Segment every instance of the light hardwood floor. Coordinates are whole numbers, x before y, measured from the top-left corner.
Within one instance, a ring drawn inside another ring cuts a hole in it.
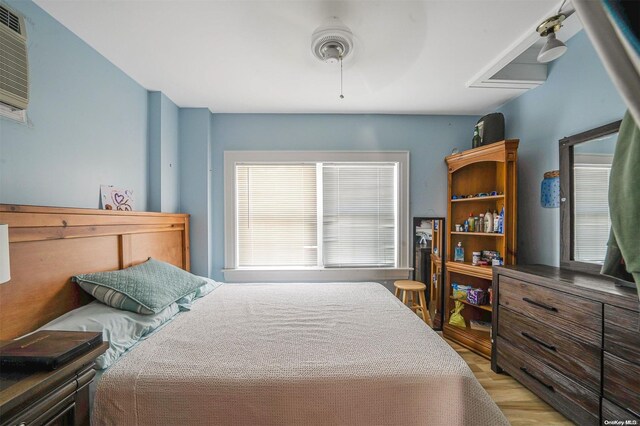
[[[514,426],[525,425],[574,425],[570,421],[509,376],[505,374],[497,374],[492,371],[488,360],[453,342],[445,339],[461,356],[468,364],[478,380]]]

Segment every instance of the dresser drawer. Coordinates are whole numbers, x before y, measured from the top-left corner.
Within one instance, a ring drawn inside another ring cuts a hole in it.
[[[635,413],[640,413],[640,365],[634,364],[607,352],[604,352],[603,381],[603,391],[604,397],[620,406],[629,410]]]
[[[514,346],[545,364],[550,365],[565,375],[590,388],[596,392],[600,391],[601,364],[601,352],[599,348],[593,345],[577,340],[570,335],[547,325],[512,311],[501,306],[498,313],[499,317],[498,335],[507,340]]]
[[[500,367],[542,399],[579,425],[599,425],[599,397],[590,390],[558,372],[550,366],[543,364],[498,336],[497,341],[497,362]]]
[[[499,274],[499,298],[498,303],[512,310],[537,319],[543,323],[552,324],[557,328],[561,329],[570,334],[577,336],[586,341],[600,347],[602,339],[602,304],[583,298],[508,277]]]
[[[640,414],[636,413],[633,413],[622,408],[607,399],[602,399],[602,417],[603,423],[606,421],[622,421],[624,422],[628,420],[637,422],[635,424],[640,425]],[[614,424],[613,422],[608,424]],[[626,423],[628,424],[632,424],[634,423]]]
[[[640,364],[640,313],[608,305],[604,306],[604,347],[606,351],[621,357],[636,364]]]

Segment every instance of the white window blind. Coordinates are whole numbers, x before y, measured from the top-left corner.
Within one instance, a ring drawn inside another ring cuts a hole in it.
[[[238,267],[280,266],[300,267],[317,265],[317,217],[316,164],[274,165],[236,165]]]
[[[323,258],[325,267],[395,267],[396,261],[396,164],[323,164]]]
[[[606,254],[606,244],[608,240],[611,225],[608,204],[609,177],[611,168],[610,164],[576,164],[574,166],[574,233],[575,237],[574,246],[574,260],[602,264]]]
[[[397,262],[397,165],[393,163],[312,163],[308,164],[236,164],[237,242],[238,267],[327,267],[331,268],[360,267],[395,267]]]

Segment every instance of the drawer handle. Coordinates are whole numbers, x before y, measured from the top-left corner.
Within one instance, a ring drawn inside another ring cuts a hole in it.
[[[546,343],[531,335],[526,332],[521,332],[521,335],[542,346],[550,350],[555,351],[556,351],[556,347],[552,345]]]
[[[530,372],[528,370],[526,367],[520,367],[520,370],[541,384],[549,390],[553,392],[555,392],[555,390],[553,386],[547,384]]]
[[[525,296],[522,300],[528,303],[542,308],[553,312],[557,312],[558,311],[557,308],[538,302],[537,302],[526,297]]]

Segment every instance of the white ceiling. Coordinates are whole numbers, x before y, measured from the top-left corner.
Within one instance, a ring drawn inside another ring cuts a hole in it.
[[[207,107],[218,113],[379,113],[406,114],[484,114],[523,92],[511,89],[466,88],[466,84],[483,68],[503,55],[518,41],[530,34],[541,21],[557,10],[561,0],[335,1],[302,0],[294,1],[230,1],[154,0],[118,1],[36,0],[37,4],[147,89],[162,91],[181,107]],[[356,41],[353,57],[344,64],[344,100],[339,99],[339,67],[325,64],[312,57],[310,50],[310,37],[313,30],[328,16],[338,16],[354,33]]]

